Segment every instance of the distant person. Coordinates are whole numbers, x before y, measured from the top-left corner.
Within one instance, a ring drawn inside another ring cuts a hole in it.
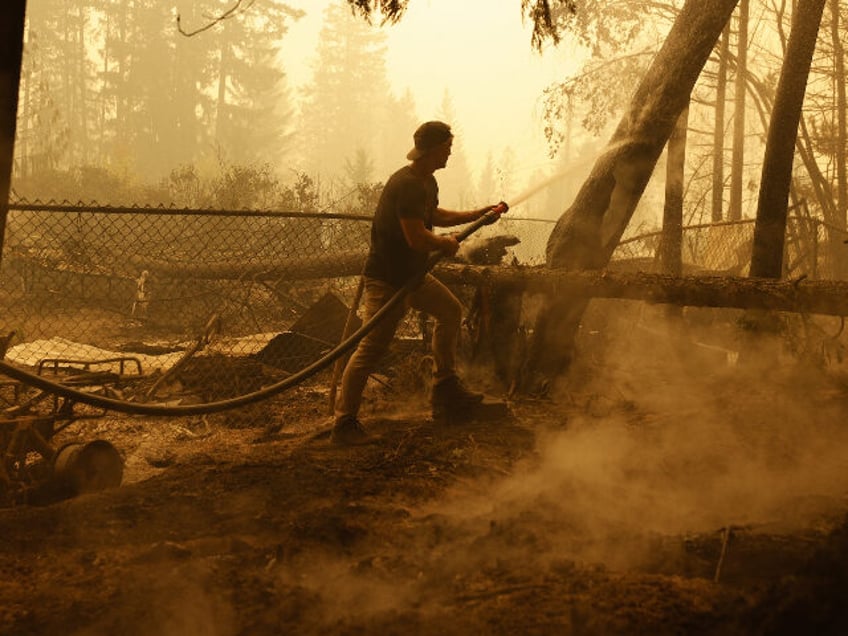
[[[131,315],[140,319],[145,318],[147,314],[150,298],[148,287],[149,272],[144,270],[136,281],[136,292],[134,301],[131,310]]]
[[[387,181],[378,203],[371,229],[371,244],[365,267],[364,309],[367,321],[408,281],[423,271],[430,252],[438,251],[450,256],[457,252],[460,244],[452,234],[434,234],[433,228],[455,226],[475,221],[492,210],[492,223],[507,209],[503,203],[469,211],[450,211],[439,207],[437,182],[433,172],[445,167],[451,152],[453,136],[449,125],[439,121],[428,121],[414,132],[414,148],[406,155],[411,163],[397,170]],[[424,312],[435,319],[432,344],[434,362],[431,404],[435,420],[468,412],[483,401],[483,394],[469,391],[456,375],[456,353],[462,317],[462,305],[452,292],[429,273],[411,292],[362,339],[345,367],[335,408],[335,422],[332,434],[333,443],[347,445],[366,442],[370,438],[357,417],[367,380],[390,345],[398,325],[409,307]]]

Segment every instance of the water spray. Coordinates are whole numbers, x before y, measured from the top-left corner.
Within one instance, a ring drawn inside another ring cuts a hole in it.
[[[553,184],[578,170],[583,164],[578,165],[574,165],[561,171],[526,189],[517,196],[510,199],[510,205],[514,207],[522,203],[539,192],[549,187]],[[596,163],[609,157],[618,152],[624,147],[640,143],[639,140],[628,139],[624,139],[608,145],[596,159]]]
[[[577,168],[570,168],[570,169],[562,171],[528,188],[523,192],[517,196],[511,199],[511,206],[514,207],[522,203],[534,195],[550,186],[556,182],[562,179],[570,173],[574,171]]]

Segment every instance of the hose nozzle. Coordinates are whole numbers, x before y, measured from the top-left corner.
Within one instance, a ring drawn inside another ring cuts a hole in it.
[[[484,225],[494,224],[499,219],[502,214],[506,213],[509,209],[509,205],[505,201],[501,201],[497,204],[482,217]]]

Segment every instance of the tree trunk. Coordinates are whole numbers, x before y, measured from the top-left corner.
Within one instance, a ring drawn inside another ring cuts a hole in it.
[[[216,109],[215,130],[214,134],[215,140],[219,147],[224,147],[224,137],[227,126],[227,80],[229,69],[229,41],[226,36],[226,26],[224,26],[220,41],[220,47]]]
[[[31,137],[31,131],[34,127],[32,123],[31,106],[31,98],[33,79],[33,66],[31,62],[25,69],[22,65],[19,81],[19,99],[18,110],[20,114],[17,118],[23,125],[23,130],[16,130],[16,145],[18,149],[18,158],[17,175],[22,178],[28,177],[30,170],[30,150],[29,141]],[[31,38],[32,28],[31,21],[27,20],[25,24],[24,42]],[[2,236],[0,236],[0,246],[2,243]]]
[[[672,27],[663,45],[632,98],[631,105],[571,206],[557,222],[547,245],[547,266],[555,268],[600,268],[608,262],[637,205],[656,163],[681,113],[687,105],[691,91],[738,0],[687,0]],[[540,313],[528,353],[528,382],[534,383],[541,378],[543,383],[560,375],[570,362],[575,334],[587,300],[556,295]]]
[[[682,271],[683,194],[684,188],[686,143],[689,110],[688,106],[681,114],[668,143],[664,212],[663,213],[663,230],[660,254],[663,273],[671,275],[680,275]]]
[[[483,285],[516,295],[521,292],[566,295],[573,298],[612,298],[689,306],[766,310],[840,316],[848,315],[848,282],[821,280],[782,281],[767,279],[719,276],[677,276],[640,272],[550,270],[546,268],[485,267],[465,265],[444,264],[436,267],[433,274],[446,284]]]
[[[836,225],[836,210],[833,189],[830,182],[816,162],[814,144],[808,130],[802,112],[796,144],[796,150],[805,167],[809,176],[809,185],[812,189],[815,196],[815,200],[821,209],[826,223]],[[764,132],[768,130],[768,117],[774,107],[774,91],[753,75],[749,73],[747,78],[750,93],[758,110]],[[839,249],[845,251],[839,238]]]
[[[844,51],[840,36],[840,25],[839,0],[830,0],[830,4],[832,16],[831,28],[834,62],[834,79],[836,91],[835,110],[835,117],[837,124],[837,140],[835,156],[837,181],[837,221],[836,226],[844,231],[848,222],[848,180],[846,176],[846,143],[848,143],[848,134],[846,130],[846,109],[848,105],[846,98]],[[837,259],[839,277],[844,277],[846,257],[845,250],[839,252],[841,258]]]
[[[809,177],[806,187],[811,188],[815,202],[821,210],[826,224],[838,227],[837,212],[834,190],[831,183],[816,162],[814,144],[808,130],[802,112],[796,143],[795,151],[802,162]],[[749,73],[747,78],[750,94],[758,111],[763,130],[767,132],[769,125],[768,118],[774,107],[774,91],[753,75]],[[825,245],[828,255],[827,262],[836,263],[847,252],[841,238],[845,235],[838,232],[827,232]],[[836,270],[824,274],[832,277],[836,276]],[[784,55],[786,52],[786,42],[784,42]]]
[[[826,0],[800,0],[793,13],[792,24],[785,58],[783,63],[767,138],[754,233],[752,260],[750,273],[752,277],[780,278],[782,274],[788,200],[797,135],[810,67],[823,11]]]
[[[97,140],[97,155],[96,159],[101,165],[106,163],[106,158],[107,150],[105,142],[106,136],[106,121],[107,105],[105,91],[101,89],[97,97],[99,106],[99,132]],[[110,47],[106,44],[102,48],[102,69],[101,74],[104,79],[100,83],[102,88],[106,83],[110,73]],[[106,41],[108,44],[108,38],[111,31],[111,11],[105,17],[105,22],[104,31],[106,35]]]
[[[749,0],[740,0],[739,9],[737,44],[737,63],[734,100],[734,127],[732,153],[729,213],[728,217],[730,221],[742,219],[743,178],[744,170],[745,114],[747,63],[747,50],[749,11]]]
[[[129,136],[126,125],[127,117],[132,111],[133,105],[130,101],[130,95],[126,80],[131,64],[126,53],[113,43],[113,47],[118,48],[117,61],[117,76],[114,87],[116,103],[115,108],[115,138],[116,142],[111,159],[115,160],[115,149],[117,149],[119,159],[122,163],[129,152],[129,147],[132,137]],[[117,25],[118,35],[118,42],[124,44],[127,40],[128,22],[132,19],[126,6],[121,6]]]
[[[86,14],[87,8],[79,6],[79,21],[77,27],[77,49],[75,53],[76,65],[76,86],[78,105],[78,123],[79,129],[77,133],[78,139],[77,162],[82,165],[89,165],[89,128],[87,94],[88,80],[86,70],[86,53],[87,49],[85,37],[87,31]]]
[[[730,27],[728,23],[722,32],[719,59],[719,67],[717,76],[713,152],[712,200],[711,217],[713,222],[721,222],[723,218],[724,162],[725,117],[726,103],[727,75]]]
[[[8,213],[8,204],[14,157],[14,146],[16,131],[17,111],[23,44],[26,0],[6,0],[0,3],[0,255],[1,257]]]

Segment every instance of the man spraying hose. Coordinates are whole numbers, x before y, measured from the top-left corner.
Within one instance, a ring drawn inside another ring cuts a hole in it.
[[[372,224],[370,249],[365,268],[364,307],[367,321],[406,283],[424,271],[430,252],[440,252],[452,257],[460,245],[454,235],[433,233],[433,227],[450,227],[473,222],[486,215],[494,222],[507,210],[506,204],[500,203],[469,211],[451,211],[438,207],[438,183],[434,176],[435,171],[444,168],[450,155],[453,137],[450,126],[440,121],[428,121],[414,132],[414,147],[406,156],[411,162],[391,175],[382,192]],[[362,339],[345,367],[335,408],[335,423],[332,434],[333,443],[347,445],[366,442],[370,437],[357,418],[367,379],[389,347],[398,325],[409,307],[425,312],[436,319],[432,343],[434,380],[431,400],[434,419],[444,419],[449,413],[457,417],[469,412],[484,399],[482,394],[469,391],[456,375],[456,353],[462,317],[462,305],[450,290],[429,273],[407,295],[405,303],[399,304]]]

